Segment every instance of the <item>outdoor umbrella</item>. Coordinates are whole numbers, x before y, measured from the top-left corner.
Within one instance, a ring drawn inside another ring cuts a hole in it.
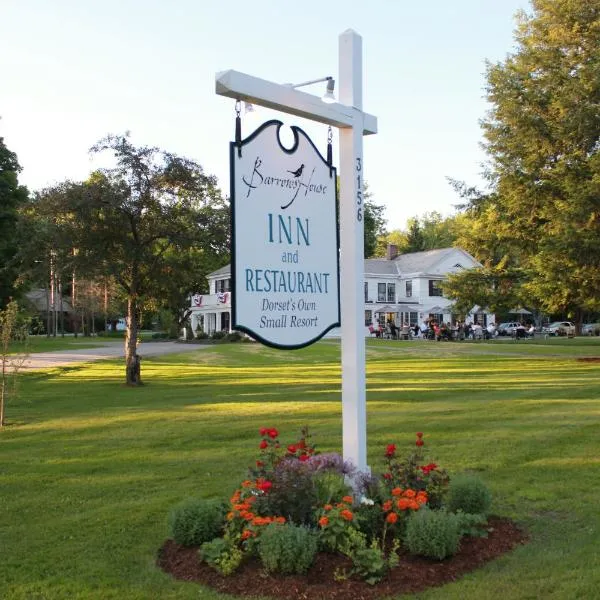
[[[398,313],[397,307],[393,307],[389,305],[387,305],[373,312],[378,313]]]
[[[518,309],[513,309],[509,311],[509,314],[528,315],[534,314],[532,312],[526,309],[522,308],[516,308]]]

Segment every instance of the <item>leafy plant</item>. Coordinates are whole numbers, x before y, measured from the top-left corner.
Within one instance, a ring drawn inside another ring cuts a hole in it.
[[[242,561],[243,557],[242,551],[231,541],[229,537],[216,538],[209,542],[203,543],[199,551],[200,558],[220,573],[226,576],[231,574],[238,568]]]
[[[312,564],[317,551],[317,537],[314,532],[305,527],[288,524],[282,524],[272,523],[263,532],[258,545],[258,552],[263,565],[267,571],[287,574],[296,573],[300,574],[306,572]]]
[[[440,508],[443,504],[444,497],[448,488],[449,478],[445,470],[439,468],[437,464],[432,462],[425,464],[423,447],[425,443],[423,437],[423,433],[419,432],[416,434],[415,449],[405,457],[397,456],[395,444],[388,444],[385,453],[387,469],[383,476],[383,481],[389,490],[399,487],[403,489],[408,488],[417,491],[423,491],[427,492],[429,507],[434,508]]]
[[[353,566],[353,573],[364,579],[368,584],[373,585],[380,581],[385,575],[389,569],[397,565],[399,560],[397,553],[398,544],[397,540],[393,545],[387,558],[375,540],[373,540],[369,546],[359,548],[352,554]]]
[[[456,553],[459,547],[460,535],[458,519],[455,514],[447,512],[445,509],[437,510],[424,509],[411,515],[407,523],[405,537],[405,543],[408,550],[413,554],[441,560]]]
[[[198,545],[213,539],[222,533],[225,520],[225,505],[221,500],[190,498],[175,506],[169,516],[169,526],[172,537],[177,543],[187,546]]]
[[[486,516],[479,514],[471,514],[458,511],[456,514],[459,530],[460,537],[467,535],[473,537],[488,537],[488,532],[486,528],[487,520]]]
[[[465,473],[453,477],[449,490],[448,499],[448,509],[453,512],[462,511],[463,513],[488,515],[492,500],[491,492],[483,481],[478,475]]]

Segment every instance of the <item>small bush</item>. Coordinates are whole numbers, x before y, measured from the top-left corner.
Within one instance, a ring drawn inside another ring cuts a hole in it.
[[[296,573],[301,574],[306,572],[313,562],[317,549],[317,536],[313,532],[306,528],[288,524],[271,524],[265,529],[260,538],[258,551],[263,565],[267,571],[288,574]]]
[[[487,523],[487,519],[484,515],[463,513],[462,511],[458,511],[456,514],[460,537],[467,535],[473,537],[488,537],[488,532],[486,528]]]
[[[215,331],[211,336],[213,340],[222,340],[228,334],[224,331]]]
[[[209,338],[209,334],[203,331],[199,330],[197,330],[196,333],[196,339],[203,340],[207,339]]]
[[[190,498],[175,506],[169,516],[169,527],[171,535],[176,542],[186,546],[199,545],[214,539],[221,534],[225,520],[226,508],[222,501]]]
[[[316,504],[320,506],[326,504],[331,503],[334,498],[340,498],[351,494],[351,488],[346,484],[344,475],[333,471],[322,471],[316,473],[313,478],[313,483],[315,488]]]
[[[227,538],[216,538],[211,541],[203,543],[199,551],[200,558],[220,573],[226,576],[231,574],[238,568],[242,561],[243,555],[242,551],[238,548]]]
[[[444,510],[436,510],[422,509],[411,515],[407,522],[405,537],[406,546],[410,553],[421,556],[441,560],[456,553],[459,546],[460,536],[458,520],[455,515]]]
[[[448,507],[451,512],[461,511],[464,513],[473,514],[488,515],[492,499],[491,493],[480,477],[474,474],[461,474],[452,478],[448,496]]]
[[[169,338],[169,334],[164,332],[157,332],[152,334],[152,339],[167,339]]]
[[[233,342],[240,342],[242,338],[242,336],[239,332],[235,331],[232,332],[226,335],[226,341]]]

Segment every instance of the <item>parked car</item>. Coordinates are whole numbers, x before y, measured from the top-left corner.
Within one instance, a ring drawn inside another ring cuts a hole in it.
[[[593,335],[600,336],[600,323],[587,323],[582,326],[581,334],[591,336]]]
[[[498,335],[507,336],[511,336],[514,332],[517,327],[520,326],[520,322],[506,322],[500,324],[497,329]]]
[[[558,335],[556,336],[565,335],[575,335],[576,327],[572,322],[564,321],[557,321],[543,328],[542,332],[549,335]]]

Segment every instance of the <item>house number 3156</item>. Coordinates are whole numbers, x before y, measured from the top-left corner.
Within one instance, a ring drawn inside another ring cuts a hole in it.
[[[362,166],[362,160],[359,156],[356,159],[357,187],[356,197],[357,209],[357,220],[360,222],[363,218],[363,209],[362,186],[362,180],[361,176]]]

